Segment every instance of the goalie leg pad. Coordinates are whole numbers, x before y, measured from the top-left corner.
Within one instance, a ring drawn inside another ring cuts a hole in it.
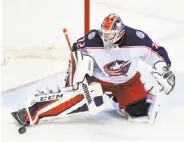
[[[87,101],[84,96],[84,92],[83,88],[79,88],[78,90],[69,90],[55,94],[52,93],[47,95],[42,95],[34,98],[27,106],[27,111],[29,115],[29,120],[31,125],[37,124],[41,118],[50,117],[54,118],[56,116],[65,116],[69,114],[85,111],[88,111],[89,109],[87,105],[86,104]],[[98,83],[93,83],[89,85],[89,89],[91,96],[95,103],[97,107],[103,104],[102,96],[103,94],[101,87],[102,86]]]
[[[164,93],[159,91],[155,86],[150,92],[148,95],[147,99],[144,99],[126,106],[124,109],[118,109],[117,112],[121,115],[127,118],[129,122],[146,122],[151,124],[154,123],[156,118],[159,111],[160,106],[162,99],[162,98],[164,95]]]
[[[141,100],[137,102],[130,104],[125,108],[125,111],[131,116],[135,117],[146,116],[147,115],[148,107],[151,105],[147,103],[146,104],[146,99],[142,99],[144,100]]]
[[[80,102],[85,99],[84,98],[83,94],[79,94],[75,96],[70,98],[71,99],[61,100],[63,99],[49,101],[43,102],[36,102],[33,106],[29,107],[28,108],[29,113],[31,118],[30,118],[33,124],[37,124],[41,118],[60,115],[65,115],[71,111],[72,111],[84,104],[85,102],[84,100],[81,105],[81,103]]]

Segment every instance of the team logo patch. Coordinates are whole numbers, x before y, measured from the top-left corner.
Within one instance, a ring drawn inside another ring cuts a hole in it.
[[[145,35],[144,33],[140,31],[136,31],[136,35],[140,38],[142,39],[146,36]]]
[[[95,38],[93,37],[97,34],[95,32],[91,32],[88,36],[88,40],[89,39]]]
[[[105,72],[110,75],[113,76],[118,76],[123,75],[127,76],[127,73],[130,67],[131,63],[130,61],[125,61],[117,60],[112,62],[111,62],[105,65],[104,68]]]

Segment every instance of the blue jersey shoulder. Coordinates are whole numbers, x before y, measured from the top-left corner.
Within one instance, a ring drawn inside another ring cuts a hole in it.
[[[126,26],[125,27],[125,37],[122,44],[119,46],[146,46],[151,48],[152,46],[152,41],[146,33],[140,30],[134,29],[130,27]]]
[[[83,49],[87,47],[94,48],[103,47],[103,43],[101,38],[98,32],[99,31],[94,29],[92,30],[91,30],[86,34],[82,37],[77,40],[73,45],[73,51],[80,50],[78,49]]]

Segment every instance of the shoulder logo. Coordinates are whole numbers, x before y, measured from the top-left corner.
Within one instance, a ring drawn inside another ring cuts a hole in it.
[[[91,32],[88,36],[88,40],[89,39],[95,38],[93,37],[97,34],[95,32]]]
[[[145,35],[144,33],[140,31],[136,31],[136,35],[140,38],[142,39],[146,36]]]

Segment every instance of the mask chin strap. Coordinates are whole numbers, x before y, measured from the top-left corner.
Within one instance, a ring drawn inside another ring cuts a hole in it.
[[[113,47],[113,41],[111,40],[105,40],[103,36],[101,36],[103,43],[105,49],[109,49]]]
[[[116,48],[117,46],[117,44],[113,44],[115,43],[113,41],[117,34],[116,32],[113,38],[109,40],[105,40],[104,35],[104,31],[103,33],[101,29],[99,32],[99,33],[102,39],[104,46],[105,49]]]
[[[115,44],[113,42],[110,43],[110,42],[108,43],[107,42],[104,42],[104,47],[105,49],[111,49],[111,48],[119,48],[118,44]],[[112,41],[112,40],[111,40]]]

